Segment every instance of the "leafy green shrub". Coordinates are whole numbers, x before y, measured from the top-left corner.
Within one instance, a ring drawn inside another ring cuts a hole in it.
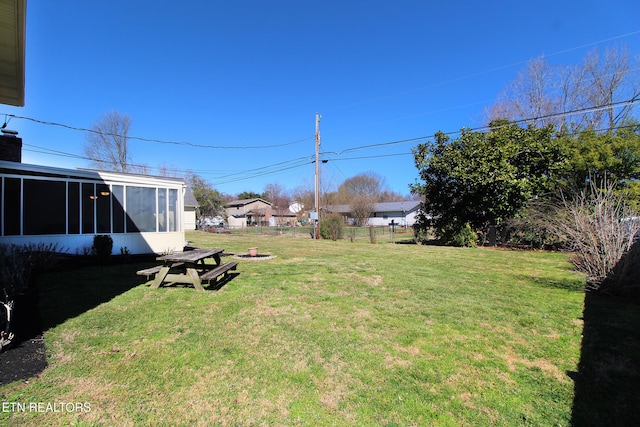
[[[457,227],[453,226],[445,228],[442,232],[440,238],[441,243],[447,245],[459,247],[476,247],[478,239],[476,232],[472,230],[471,226],[468,223],[461,227]]]
[[[343,226],[342,219],[338,216],[327,216],[329,217],[321,218],[319,226],[320,236],[324,239],[330,239],[335,241],[342,238],[343,234]]]
[[[431,229],[426,227],[414,227],[413,230],[414,239],[417,243],[424,244],[428,243],[430,241],[434,239],[433,234]]]
[[[106,261],[111,255],[113,247],[113,239],[108,235],[95,235],[93,241],[93,245],[92,250],[97,256],[100,261]]]

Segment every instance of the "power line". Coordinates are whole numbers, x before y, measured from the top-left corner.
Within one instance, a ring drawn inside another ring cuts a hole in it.
[[[412,152],[408,151],[410,152],[398,153],[386,154],[367,156],[352,157],[344,158],[335,158],[328,159],[333,162],[335,161],[354,160],[369,159],[374,158],[395,157],[401,156],[412,155]]]
[[[231,173],[215,177],[215,184],[220,185],[278,173],[315,163],[312,156],[306,156],[248,170]],[[531,118],[527,118],[509,122],[509,124],[520,124],[534,121],[565,117],[632,105],[640,101],[636,98],[593,107],[589,107],[565,112],[549,114]],[[347,153],[364,150],[373,149],[430,139],[436,136],[434,134],[424,136],[353,147],[337,152],[322,152],[323,155],[331,155],[340,156]],[[40,150],[27,149],[27,151],[98,162],[109,163],[105,161],[28,144],[23,144]],[[412,152],[343,158],[331,158],[332,161],[356,160],[360,159],[390,157],[409,155]],[[489,125],[466,129],[469,131],[476,132],[491,130]],[[161,170],[161,168],[138,164],[131,164],[131,167]],[[458,134],[462,131],[441,132],[449,136]],[[615,126],[617,127],[603,130],[613,130],[634,126]],[[194,171],[179,169],[175,171],[185,173]],[[199,172],[211,175],[212,171],[204,170]]]
[[[535,117],[509,121],[509,124],[520,124],[529,123],[535,121],[566,117],[579,114],[584,114],[609,109],[632,105],[640,101],[636,98],[632,99],[593,107],[587,107],[570,111],[557,113],[552,113]],[[351,152],[367,149],[384,147],[433,138],[436,135],[434,134],[424,136],[380,143],[353,147],[336,152],[326,152],[326,154],[340,155]],[[473,128],[468,128],[469,131],[476,132],[490,130],[491,126],[486,125]],[[460,130],[456,131],[442,132],[444,134],[449,136],[459,134]]]
[[[10,114],[5,114],[5,117],[12,119],[21,119],[44,125],[60,127],[70,130],[93,133],[101,135],[117,137],[146,142],[150,142],[163,144],[187,146],[198,148],[217,149],[267,149],[288,146],[307,141],[315,137],[314,135],[309,136],[301,139],[286,143],[267,145],[239,146],[210,145],[193,143],[186,141],[171,141],[116,134],[118,133],[102,132],[85,128],[54,122],[41,120],[29,117]],[[7,123],[6,118],[4,123]]]
[[[528,63],[531,60],[522,60],[510,64],[498,66],[490,69],[462,76],[438,82],[417,88],[394,93],[349,104],[331,108],[330,110],[336,110],[343,109],[396,97],[425,90],[477,77]],[[585,44],[555,52],[543,56],[548,57],[555,56],[597,45],[603,43],[635,35],[640,33],[640,29],[629,33],[611,37],[598,41]]]
[[[237,172],[216,177],[219,179],[223,179],[226,178],[233,177],[247,173],[254,173],[258,171],[263,171],[273,167],[285,165],[290,163],[303,164],[313,163],[312,156],[306,156],[281,162],[257,168],[253,168],[250,170]]]
[[[313,163],[315,162],[311,160],[306,162],[291,166],[281,168],[276,170],[270,171],[266,171],[261,173],[257,173],[250,176],[242,177],[237,178],[219,182],[215,181],[212,183],[215,185],[221,185],[250,179],[262,176],[270,175],[272,174],[286,171],[299,168]]]
[[[222,182],[225,183],[262,176],[313,163],[311,156],[307,156],[284,161],[269,165],[248,170],[231,173],[223,175],[218,175],[213,179],[219,179],[232,178]],[[24,146],[36,148],[37,149],[24,149],[26,151],[77,159],[105,163],[111,163],[108,161],[82,156],[50,149],[30,144],[24,144]],[[161,167],[154,167],[142,164],[128,164],[131,168],[161,170]],[[175,169],[176,172],[185,174],[189,172],[198,172],[209,175],[214,172],[207,170],[196,171],[181,169]],[[275,167],[281,167],[273,171],[268,170]],[[246,174],[253,174],[248,177],[242,177]],[[285,166],[285,165],[293,164],[293,166]]]

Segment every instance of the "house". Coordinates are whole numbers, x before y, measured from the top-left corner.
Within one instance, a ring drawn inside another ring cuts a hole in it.
[[[277,209],[271,213],[273,214],[269,219],[269,226],[297,226],[297,214],[293,212],[288,208],[283,209]]]
[[[259,198],[243,199],[228,202],[226,208],[227,223],[230,228],[239,228],[258,225],[264,226],[268,226],[272,213],[272,203]]]
[[[366,225],[371,226],[388,226],[392,221],[401,226],[413,226],[416,220],[416,216],[420,207],[420,201],[409,200],[409,201],[373,203],[373,208]],[[351,205],[331,205],[323,208],[325,212],[338,214],[342,216],[345,223],[350,224],[354,222],[351,213]]]
[[[186,185],[182,179],[78,169],[67,169],[21,163],[22,139],[12,134],[0,136],[0,223],[0,242],[7,244],[58,244],[58,249],[73,254],[83,254],[92,247],[94,235],[110,235],[113,240],[113,253],[118,254],[126,249],[129,254],[160,253],[182,250],[185,244],[184,224],[184,200]]]
[[[196,230],[196,211],[199,205],[190,187],[188,185],[185,190],[184,201],[184,230]]]

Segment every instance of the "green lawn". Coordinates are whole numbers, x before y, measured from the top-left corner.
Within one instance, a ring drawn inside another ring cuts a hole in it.
[[[315,241],[308,238],[188,233],[190,244],[201,247],[223,247],[227,253],[245,253],[250,246],[277,257],[262,261],[240,261],[237,275],[218,291],[199,292],[182,286],[150,290],[134,271],[150,264],[134,264],[51,273],[40,280],[43,321],[50,326],[45,336],[50,365],[38,378],[0,388],[2,402],[78,402],[90,405],[90,411],[33,412],[0,412],[0,422],[15,425],[294,425],[317,426],[358,425],[446,426],[469,425],[569,425],[572,415],[575,385],[567,373],[576,371],[580,362],[583,304],[583,276],[573,271],[564,254],[486,249],[453,248],[383,243]]]

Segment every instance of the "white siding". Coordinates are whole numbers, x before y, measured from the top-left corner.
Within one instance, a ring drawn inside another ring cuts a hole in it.
[[[191,207],[186,207],[184,213],[184,230],[195,230],[196,228],[196,215],[195,208]]]

